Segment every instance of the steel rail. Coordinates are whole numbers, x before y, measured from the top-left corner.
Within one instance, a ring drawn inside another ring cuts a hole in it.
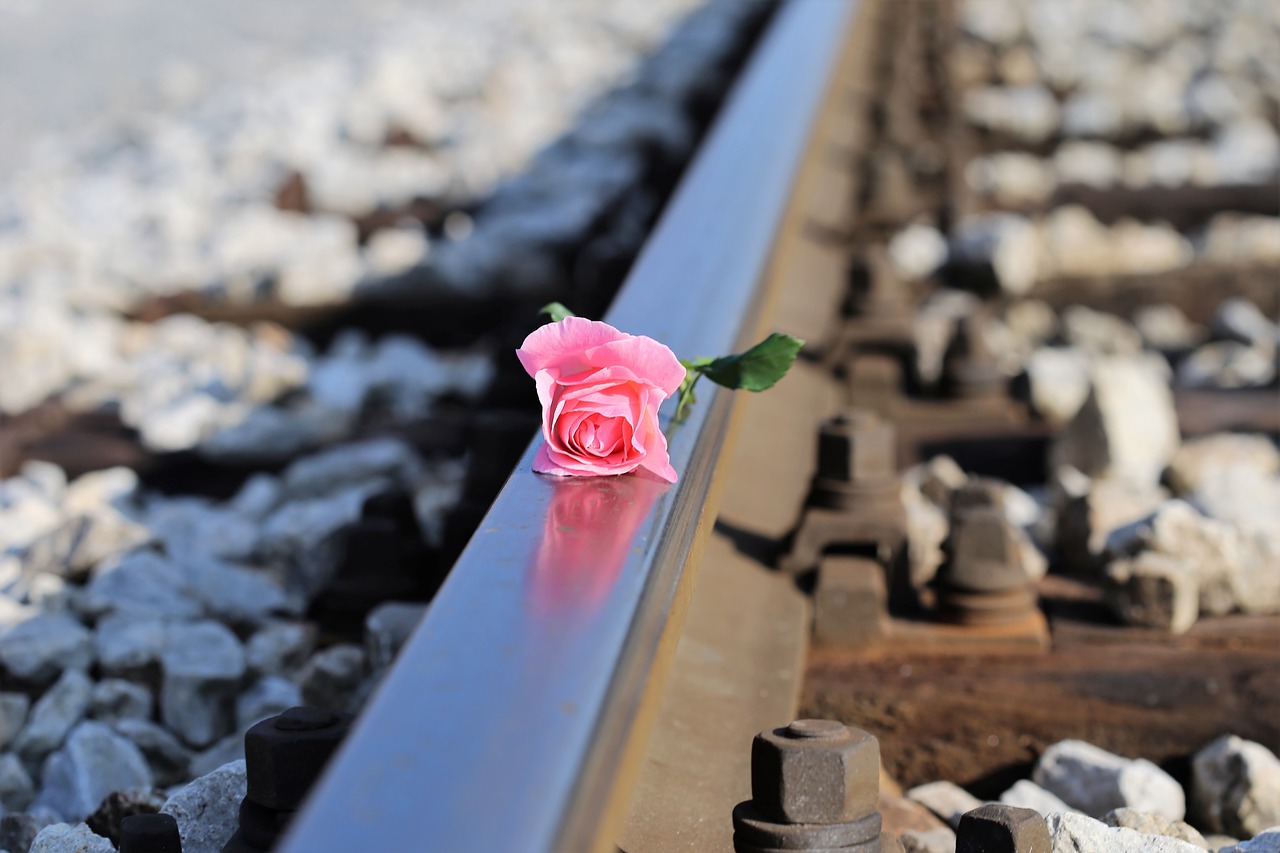
[[[731,413],[731,393],[700,385],[700,399],[685,422],[668,429],[671,459],[681,478],[673,487],[644,475],[560,480],[531,473],[536,437],[279,848],[284,853],[362,852],[527,853],[612,849],[629,786],[665,665],[679,633],[694,574],[686,566],[713,518],[712,478]],[[721,354],[747,346],[759,323],[760,282],[855,6],[855,0],[790,0],[774,20],[605,319],[618,328],[662,341],[684,358]]]

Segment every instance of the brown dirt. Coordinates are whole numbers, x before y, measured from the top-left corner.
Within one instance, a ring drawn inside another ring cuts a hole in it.
[[[1043,655],[994,655],[908,656],[889,649],[860,653],[817,649],[811,654],[800,716],[837,718],[879,736],[886,769],[906,787],[946,778],[991,798],[1025,775],[1044,747],[1064,738],[1080,738],[1119,754],[1152,759],[1186,782],[1189,755],[1217,736],[1234,733],[1280,752],[1280,621],[1280,617],[1237,616],[1202,620],[1181,638],[1108,624],[1091,589],[1059,578],[1049,578],[1041,595],[1053,631],[1053,651]]]

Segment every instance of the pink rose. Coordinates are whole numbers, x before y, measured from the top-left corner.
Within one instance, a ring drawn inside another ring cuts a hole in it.
[[[643,468],[673,483],[678,477],[670,463],[666,439],[659,427],[657,413],[662,402],[677,391],[687,372],[669,348],[650,338],[622,333],[605,323],[569,316],[559,322],[542,326],[528,336],[516,354],[535,382],[542,406],[544,443],[539,449],[533,465],[536,472],[563,476],[616,475]]]

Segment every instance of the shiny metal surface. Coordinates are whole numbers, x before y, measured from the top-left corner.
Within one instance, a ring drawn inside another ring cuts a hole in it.
[[[649,670],[679,591],[730,413],[730,394],[704,382],[688,420],[668,432],[672,462],[681,478],[674,486],[640,474],[609,478],[558,479],[532,474],[532,444],[282,845],[286,852],[365,851],[370,853],[587,851],[596,844],[619,760],[649,681]],[[844,0],[792,0],[778,16],[606,318],[623,331],[655,337],[686,359],[740,349],[754,333],[760,278],[829,75],[855,4]]]

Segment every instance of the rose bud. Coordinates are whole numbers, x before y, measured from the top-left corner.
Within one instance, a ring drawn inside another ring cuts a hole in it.
[[[530,334],[516,354],[535,382],[543,413],[542,429],[545,442],[539,449],[533,464],[535,472],[563,476],[617,475],[643,468],[672,483],[678,478],[670,463],[666,439],[660,429],[657,412],[663,401],[677,391],[687,371],[668,347],[650,338],[623,333],[605,323],[569,316],[559,322],[545,325]]]

